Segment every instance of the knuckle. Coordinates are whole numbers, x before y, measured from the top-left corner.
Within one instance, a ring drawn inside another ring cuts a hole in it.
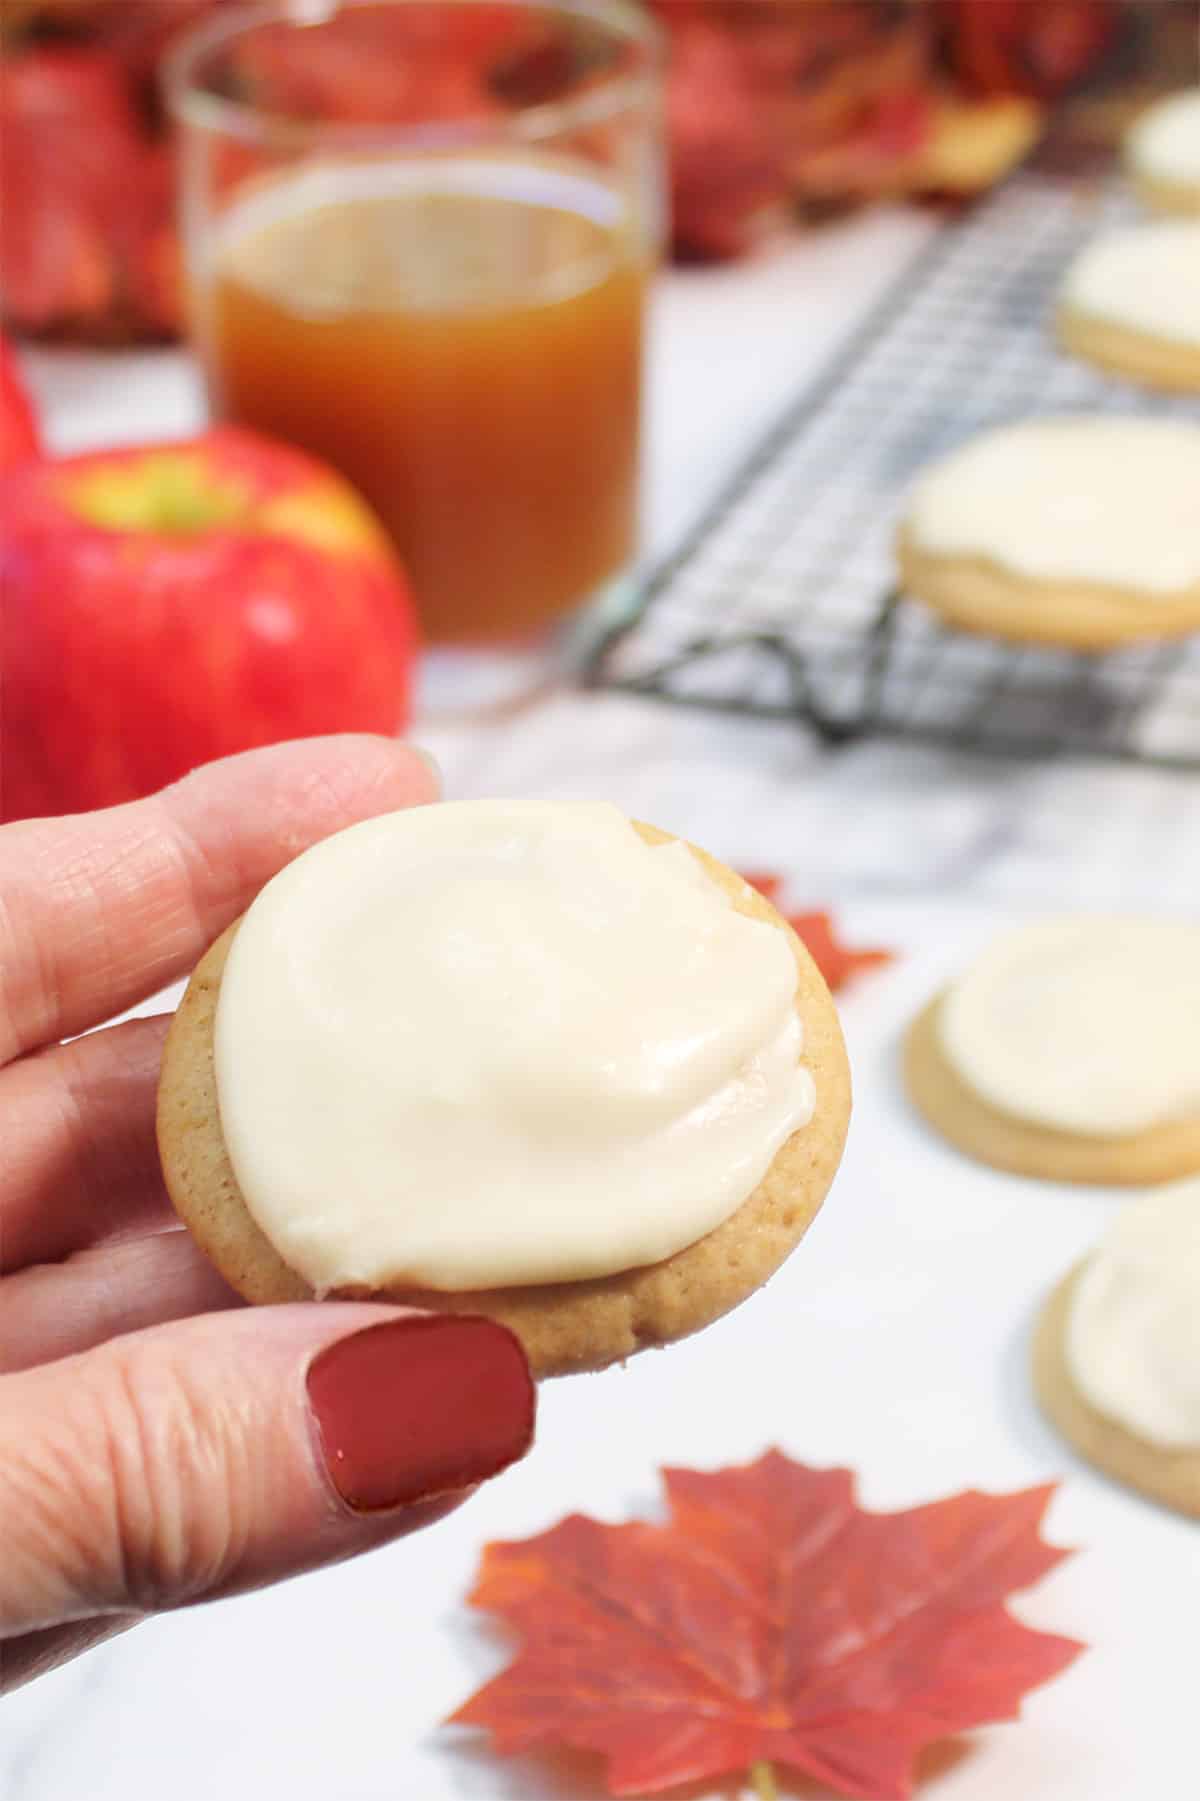
[[[239,1559],[245,1543],[250,1472],[244,1467],[244,1435],[233,1428],[221,1401],[197,1392],[184,1370],[155,1351],[153,1358],[134,1344],[115,1348],[104,1408],[102,1439],[109,1503],[108,1556],[117,1577],[118,1598],[140,1611],[157,1611],[197,1599],[215,1588]]]
[[[74,1474],[81,1457],[78,1439],[52,1431],[6,1433],[0,1465],[0,1537],[4,1550],[0,1562],[0,1637],[54,1623],[78,1611],[81,1598],[88,1594],[95,1567],[95,1531],[91,1509],[78,1506]]]
[[[0,1407],[0,1636],[116,1610],[151,1612],[174,1607],[212,1592],[240,1565],[249,1543],[256,1493],[249,1422],[235,1417],[239,1404],[196,1386],[183,1355],[174,1356],[163,1345],[129,1338],[65,1363],[3,1379],[5,1395]]]

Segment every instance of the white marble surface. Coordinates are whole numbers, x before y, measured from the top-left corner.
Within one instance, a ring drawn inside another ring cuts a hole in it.
[[[596,794],[702,841],[731,861],[787,870],[795,904],[837,904],[849,936],[900,948],[897,965],[862,981],[843,1009],[856,1075],[855,1127],[834,1195],[803,1250],[760,1297],[695,1340],[617,1371],[545,1389],[538,1445],[528,1461],[431,1534],[344,1568],[145,1626],[0,1706],[0,1796],[5,1801],[442,1801],[454,1797],[594,1801],[600,1782],[531,1759],[504,1765],[437,1724],[501,1658],[501,1644],[461,1606],[482,1543],[536,1531],[573,1508],[617,1519],[655,1506],[655,1467],[667,1461],[717,1467],[777,1443],[797,1458],[857,1466],[867,1503],[891,1507],[971,1485],[1005,1489],[1062,1475],[1050,1531],[1082,1550],[1018,1607],[1026,1619],[1088,1640],[1095,1649],[1029,1704],[1024,1724],[985,1731],[922,1792],[943,1801],[1181,1801],[1192,1789],[1200,1546],[1197,1529],[1121,1492],[1082,1466],[1038,1420],[1024,1375],[1029,1324],[1038,1299],[1094,1238],[1119,1196],[1019,1182],[967,1164],[933,1141],[908,1113],[896,1082],[896,1039],[906,1020],[970,947],[1015,913],[1084,905],[1190,910],[1200,889],[1200,783],[1177,776],[1063,763],[1027,766],[886,745],[820,753],[795,727],[709,719],[626,698],[572,695],[528,665],[437,662],[421,734],[440,755],[452,794]],[[660,298],[647,491],[652,541],[666,544],[816,355],[924,228],[899,216],[848,228],[739,272],[671,277]],[[38,356],[32,366],[62,447],[187,428],[196,416],[197,392],[181,359],[114,361]],[[465,705],[483,689],[510,697],[490,709]]]

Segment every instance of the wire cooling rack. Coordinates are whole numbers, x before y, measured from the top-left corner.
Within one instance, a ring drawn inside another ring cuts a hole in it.
[[[1196,400],[1150,396],[1057,354],[1049,326],[1054,297],[1067,262],[1093,233],[1136,216],[1119,182],[1032,165],[973,211],[941,228],[822,377],[799,396],[678,551],[643,583],[631,614],[595,648],[586,674],[590,683],[722,710],[803,720],[830,743],[881,733],[1020,755],[1065,751],[1200,769],[1200,638],[1088,656],[954,632],[895,589],[892,537],[907,488],[920,467],[985,427],[1034,413],[1092,411],[1200,418]]]

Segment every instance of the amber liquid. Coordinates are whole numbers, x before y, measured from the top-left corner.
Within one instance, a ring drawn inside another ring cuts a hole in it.
[[[547,161],[444,157],[419,167],[374,164],[275,183],[238,208],[225,226],[209,287],[197,296],[197,330],[216,414],[282,436],[331,461],[363,491],[391,532],[406,562],[427,633],[445,641],[519,636],[580,605],[627,565],[634,550],[643,314],[647,271],[618,195],[589,173]]]

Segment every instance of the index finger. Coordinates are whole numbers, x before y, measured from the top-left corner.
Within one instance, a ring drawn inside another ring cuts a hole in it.
[[[272,875],[309,845],[361,819],[437,798],[437,777],[422,754],[390,739],[338,735],[278,745],[206,765],[157,795],[98,813],[14,823],[0,828],[0,1062],[95,1025],[183,975]]]

